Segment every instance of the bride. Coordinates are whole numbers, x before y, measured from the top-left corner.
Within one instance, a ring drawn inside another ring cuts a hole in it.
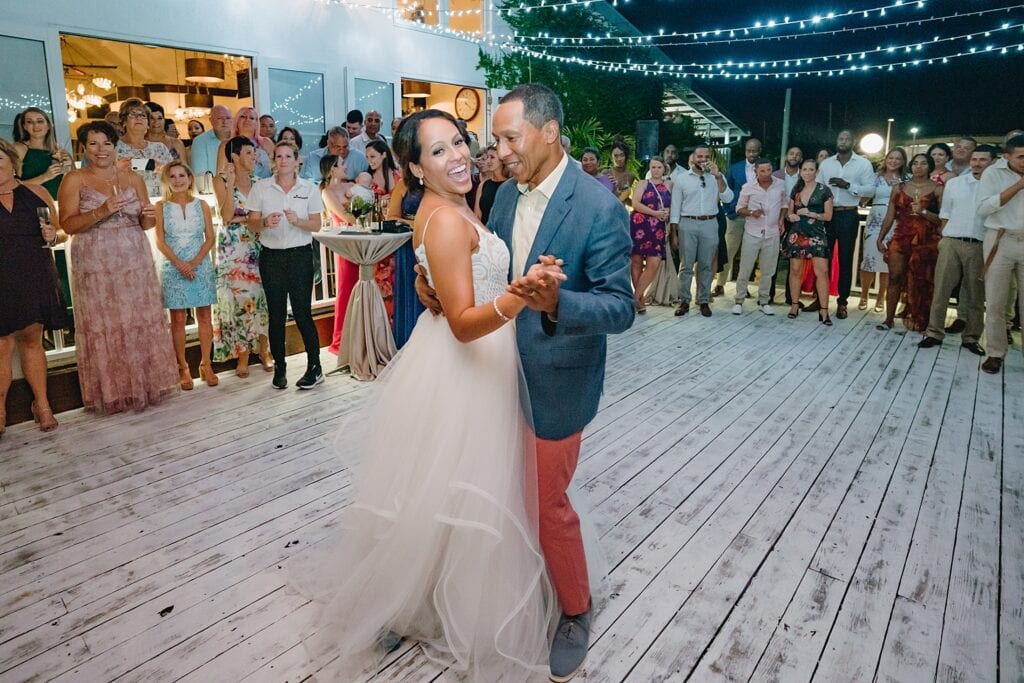
[[[341,543],[306,565],[294,583],[318,603],[318,616],[304,643],[327,680],[349,680],[372,669],[400,637],[416,640],[429,658],[473,681],[528,681],[545,678],[555,603],[537,538],[536,479],[533,438],[520,406],[529,404],[520,370],[513,319],[526,306],[522,298],[507,292],[510,255],[503,241],[480,224],[464,199],[471,186],[468,146],[451,115],[437,110],[426,110],[407,118],[394,139],[407,186],[423,192],[412,238],[417,257],[444,308],[444,317],[423,312],[406,346],[378,379],[364,407],[339,432],[339,452],[351,466],[354,482],[353,501],[344,514]],[[537,265],[527,274],[536,287],[552,286],[564,277],[558,267]]]

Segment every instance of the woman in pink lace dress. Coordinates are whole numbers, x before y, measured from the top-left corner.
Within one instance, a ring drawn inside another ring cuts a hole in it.
[[[75,296],[76,349],[82,397],[87,410],[105,413],[144,409],[178,390],[177,366],[152,252],[145,231],[155,225],[155,214],[141,177],[133,172],[118,171],[115,165],[117,133],[107,122],[89,122],[78,129],[77,138],[84,148],[88,167],[67,173],[59,191],[60,224],[71,237],[70,255]]]

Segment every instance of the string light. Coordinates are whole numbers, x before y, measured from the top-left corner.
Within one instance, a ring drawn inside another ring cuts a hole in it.
[[[485,9],[481,8],[452,10],[428,9],[418,6],[415,0],[402,0],[405,9],[416,8],[426,16],[464,16],[486,12],[506,16],[519,12],[530,13],[535,10],[547,9],[566,12],[570,8],[589,8],[591,4],[601,1],[599,0],[557,0],[553,1],[543,0],[537,5]],[[394,13],[397,9],[389,5],[384,5],[368,2],[356,2],[352,0],[320,0],[326,4],[334,4],[354,8],[381,10]],[[396,11],[401,12],[403,8],[399,7]]]
[[[299,127],[307,126],[314,127],[321,127],[325,124],[323,115],[313,116],[295,110],[291,105],[296,102],[314,87],[322,88],[322,76],[316,75],[307,83],[299,88],[291,95],[273,104],[271,113],[277,118],[287,119],[289,124]],[[287,112],[288,117],[280,117],[279,111]]]
[[[718,28],[681,32],[661,32],[654,34],[635,36],[614,36],[609,33],[603,35],[571,36],[552,36],[545,34],[534,36],[513,36],[518,40],[528,40],[583,44],[597,44],[613,42],[620,44],[636,44],[651,43],[659,39],[690,38],[695,41],[710,38],[748,36],[752,32],[762,32],[788,26],[799,26],[802,30],[808,26],[817,26],[825,23],[856,16],[867,18],[873,13],[884,16],[887,10],[911,7],[924,8],[925,0],[910,1],[896,0],[892,3],[863,10],[849,10],[840,13],[830,12],[797,19],[786,16],[780,20],[756,21],[750,25],[728,28]]]
[[[715,71],[660,70],[647,68],[635,64],[625,63],[600,64],[592,60],[546,55],[542,58],[561,63],[574,63],[603,71],[681,78],[726,78],[758,80],[762,78],[787,78],[803,76],[839,76],[875,70],[893,71],[897,67],[902,68],[925,65],[946,64],[951,60],[986,53],[997,52],[1003,55],[1011,53],[1024,54],[1024,44],[1013,44],[1002,46],[990,44],[980,48],[973,46],[968,49],[948,54],[929,57],[917,57],[904,60],[874,64],[869,63],[837,64],[831,67],[823,67],[815,69],[800,69],[780,72],[736,71],[731,67],[723,64],[722,68]]]
[[[766,36],[746,36],[734,38],[706,39],[693,40],[687,39],[653,43],[645,46],[650,47],[669,47],[673,46],[729,44],[770,40],[779,41],[791,39],[838,35],[866,31],[879,31],[912,26],[922,26],[928,23],[943,22],[982,16],[994,13],[1007,13],[1024,8],[1024,3],[1011,6],[934,16],[875,25],[847,27],[818,31]],[[579,38],[560,38],[560,42],[549,45],[547,49],[606,49],[613,46],[602,44],[583,44],[576,42]],[[628,45],[631,39],[635,45],[642,45],[662,36],[617,36],[618,45]],[[521,35],[518,40],[533,39]],[[671,34],[667,34],[663,37],[671,38]]]
[[[760,68],[788,68],[792,66],[810,66],[818,62],[865,60],[869,55],[919,52],[926,46],[961,40],[969,41],[979,37],[987,37],[994,33],[1017,29],[1024,27],[1024,23],[1011,24],[1005,23],[998,28],[946,37],[936,36],[930,40],[892,46],[879,46],[874,48],[834,54],[804,57],[741,60],[727,59],[709,63],[690,62],[669,64],[634,62],[630,61],[624,62],[552,55],[546,52],[515,46],[510,48],[531,56],[571,63],[584,64],[588,66],[615,67],[631,71],[650,71],[656,73],[669,73],[683,69],[694,69],[719,72],[722,68],[744,70]]]

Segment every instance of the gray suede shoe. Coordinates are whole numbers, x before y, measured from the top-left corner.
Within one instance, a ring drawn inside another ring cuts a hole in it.
[[[564,614],[560,617],[552,645],[550,657],[550,680],[556,683],[565,683],[573,678],[580,670],[584,663],[588,649],[591,618],[591,609],[582,614],[570,617]]]

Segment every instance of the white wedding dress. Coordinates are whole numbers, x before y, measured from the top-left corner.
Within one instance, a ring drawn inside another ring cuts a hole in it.
[[[532,434],[519,404],[525,397],[513,322],[469,344],[457,341],[444,318],[422,313],[407,344],[376,381],[365,404],[339,431],[336,449],[353,471],[352,504],[343,512],[342,537],[331,549],[295,558],[302,565],[292,570],[292,584],[319,604],[318,616],[303,640],[319,671],[317,681],[351,681],[366,677],[385,655],[377,640],[388,631],[418,641],[427,656],[469,681],[487,683],[545,680],[555,602],[536,532],[536,474]],[[476,305],[484,305],[506,290],[510,254],[501,239],[475,224],[481,248],[471,257]],[[422,245],[415,252],[420,263],[430,272],[426,251]]]

